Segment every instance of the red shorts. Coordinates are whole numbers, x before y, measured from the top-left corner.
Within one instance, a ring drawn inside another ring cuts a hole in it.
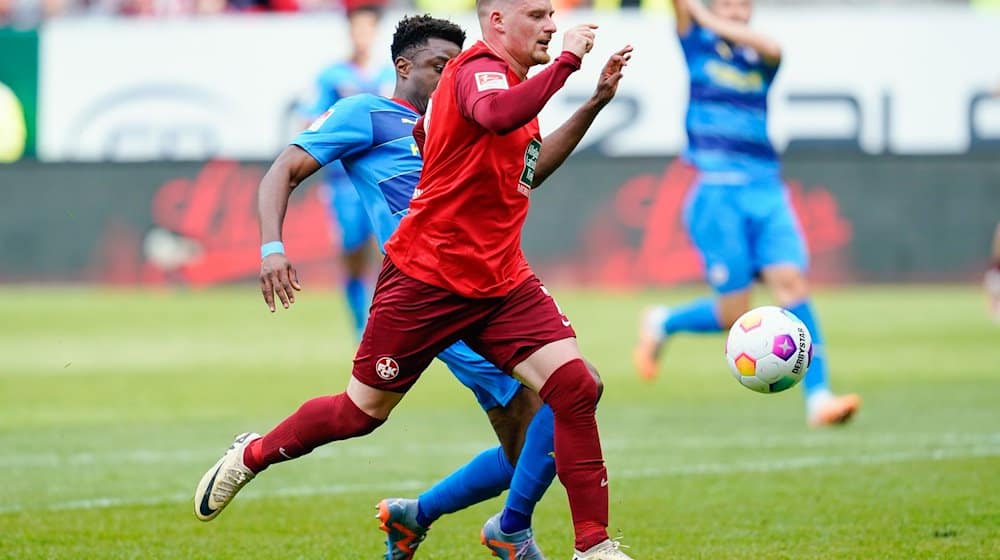
[[[407,276],[386,257],[376,287],[368,322],[354,361],[353,376],[364,384],[383,390],[405,392],[414,384],[436,355],[458,340],[464,340],[472,349],[510,375],[514,367],[546,344],[576,336],[569,321],[535,275],[523,282],[504,297],[481,299],[466,298]]]

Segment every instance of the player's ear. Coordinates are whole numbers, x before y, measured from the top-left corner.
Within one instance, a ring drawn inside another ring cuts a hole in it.
[[[503,32],[504,28],[503,14],[499,11],[495,10],[490,13],[489,17],[489,21],[491,26],[498,31]]]
[[[401,56],[396,58],[394,64],[397,75],[404,78],[408,78],[413,65],[411,60]]]

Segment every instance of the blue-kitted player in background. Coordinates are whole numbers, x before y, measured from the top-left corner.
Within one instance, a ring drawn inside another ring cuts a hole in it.
[[[381,57],[373,57],[371,52],[381,13],[381,6],[361,4],[347,12],[352,51],[349,59],[326,66],[317,76],[312,100],[301,108],[302,116],[311,122],[328,110],[338,100],[362,93],[366,93],[389,96],[395,86],[395,71],[392,66],[380,63]],[[344,290],[356,336],[359,340],[367,319],[371,296],[371,280],[373,276],[373,232],[360,198],[339,161],[334,161],[324,169],[324,184],[328,192],[332,217],[340,232],[342,262],[344,266]]]
[[[767,93],[777,73],[782,54],[779,44],[748,26],[753,6],[751,0],[712,0],[708,8],[698,0],[674,0],[677,31],[690,76],[690,96],[686,119],[688,145],[681,164],[692,165],[698,174],[686,205],[684,219],[691,239],[703,258],[707,279],[717,295],[670,308],[661,306],[645,311],[640,323],[640,337],[633,357],[640,375],[647,380],[656,377],[659,353],[667,338],[681,332],[707,333],[727,330],[749,307],[753,279],[761,278],[779,304],[800,317],[812,334],[815,352],[804,382],[808,424],[818,426],[847,422],[861,404],[858,395],[834,395],[829,388],[822,332],[811,303],[805,273],[808,261],[807,248],[781,176],[780,162],[767,134]]]

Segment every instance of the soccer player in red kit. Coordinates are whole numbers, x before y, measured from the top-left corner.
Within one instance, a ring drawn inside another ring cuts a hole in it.
[[[542,141],[536,115],[576,69],[593,46],[595,24],[578,25],[565,33],[562,51],[546,69],[527,80],[529,67],[550,62],[549,44],[555,31],[550,0],[479,0],[476,5],[484,39],[448,63],[423,118],[416,124],[414,136],[423,141],[424,167],[407,214],[385,247],[387,256],[375,290],[371,311],[346,392],[310,400],[263,437],[244,433],[204,478],[199,490],[206,520],[227,505],[242,486],[269,465],[303,455],[328,442],[367,434],[381,425],[436,355],[458,339],[537,392],[553,410],[556,470],[569,498],[575,533],[574,560],[631,560],[608,535],[608,482],[594,413],[601,387],[584,362],[570,322],[528,266],[519,243],[532,191],[567,158],[577,140],[596,117],[572,118]],[[262,270],[262,292],[273,311],[275,294],[287,308],[298,288],[294,270],[287,261],[283,271]],[[600,79],[616,87],[632,47],[626,47],[613,56]]]
[[[526,80],[529,67],[549,62],[548,44],[555,29],[549,0],[478,0],[477,9],[484,38],[448,63],[425,115],[414,128],[424,128],[423,171],[408,214],[386,246],[388,257],[380,279],[381,293],[375,296],[370,328],[355,360],[375,365],[360,369],[374,384],[387,347],[406,354],[413,348],[427,347],[427,339],[447,340],[458,334],[475,350],[537,391],[554,412],[556,471],[568,494],[576,537],[575,559],[628,559],[607,535],[608,485],[594,412],[599,389],[585,365],[570,323],[528,266],[521,249],[520,238],[533,184],[552,170],[552,157],[541,142],[537,114],[548,100],[580,66],[582,57],[592,49],[595,25],[580,25],[567,31],[563,51],[547,69]],[[391,363],[402,372],[407,366],[394,354]],[[413,380],[389,381],[403,388]],[[421,349],[418,364],[428,360]]]

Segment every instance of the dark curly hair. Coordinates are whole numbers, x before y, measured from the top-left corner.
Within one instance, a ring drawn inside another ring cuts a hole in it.
[[[401,56],[411,56],[411,51],[418,47],[427,45],[429,38],[437,38],[451,42],[462,48],[466,37],[465,30],[450,21],[431,17],[427,14],[413,16],[405,16],[396,26],[391,47],[391,54],[393,62]]]

